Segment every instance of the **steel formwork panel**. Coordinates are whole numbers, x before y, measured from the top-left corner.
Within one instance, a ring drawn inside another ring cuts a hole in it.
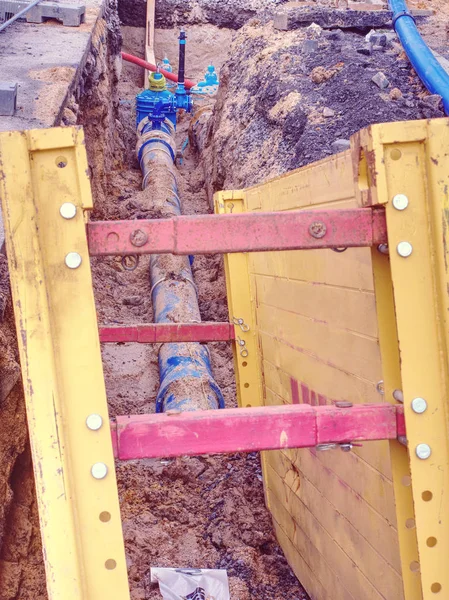
[[[46,571],[48,596],[52,600],[129,599],[127,573],[101,356],[83,211],[92,208],[83,131],[79,128],[56,128],[49,130],[0,133],[0,190],[10,276],[20,354]],[[75,218],[64,220],[59,209],[65,201],[76,206]],[[78,269],[71,269],[65,264],[66,256],[75,251],[82,261]]]

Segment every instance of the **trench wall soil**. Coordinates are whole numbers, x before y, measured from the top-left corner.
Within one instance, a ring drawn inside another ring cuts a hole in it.
[[[0,254],[0,338],[3,350],[0,362],[0,418],[2,425],[0,432],[0,599],[5,600],[43,600],[47,597],[32,465],[27,429],[25,405],[20,370],[15,326],[9,287],[9,277],[5,255]],[[94,142],[100,134],[105,141],[101,164],[91,168],[92,184],[99,197],[103,195],[100,182],[103,172],[118,160],[116,152],[112,148],[120,147],[116,140],[119,130],[115,122],[118,104],[114,94],[120,64],[117,59],[121,40],[115,0],[109,0],[94,27],[86,57],[77,74],[77,84],[65,98],[54,124],[66,125],[86,122],[89,154],[95,151]]]

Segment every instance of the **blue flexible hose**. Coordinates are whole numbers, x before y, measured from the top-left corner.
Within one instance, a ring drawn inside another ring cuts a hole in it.
[[[409,13],[407,5],[404,0],[389,0],[390,7],[393,13],[394,28],[414,69],[426,87],[431,93],[440,95],[443,99],[444,108],[447,115],[449,115],[449,76],[424,41],[417,28],[413,16]]]

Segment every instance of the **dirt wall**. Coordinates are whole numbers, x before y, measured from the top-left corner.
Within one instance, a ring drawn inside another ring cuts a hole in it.
[[[0,578],[0,600],[45,600],[47,596],[30,449],[27,429],[25,405],[20,370],[14,318],[9,289],[9,278],[5,256],[0,254],[0,339],[2,346],[2,356],[0,362]],[[113,93],[118,74],[117,69],[119,64],[116,60],[120,46],[120,39],[115,0],[110,0],[94,29],[91,48],[86,50],[87,58],[79,78],[77,87],[61,109],[61,124],[70,124],[86,122],[87,138],[98,143],[101,129],[107,131],[102,139],[114,137],[120,133],[114,119],[117,109],[117,101]],[[93,186],[101,197],[100,179],[103,172],[116,160],[112,151],[101,152],[103,164],[92,171]]]
[[[220,71],[220,87],[214,113],[203,136],[207,148],[204,158],[209,186],[209,195],[218,190],[246,187],[328,156],[337,151],[332,144],[338,140],[348,140],[351,135],[372,123],[443,117],[442,106],[437,97],[429,97],[398,42],[394,37],[378,50],[367,50],[365,36],[349,31],[336,30],[317,32],[312,28],[289,31],[277,31],[271,22],[262,24],[254,18],[235,35],[228,60]],[[389,80],[385,89],[380,89],[372,80],[379,72]]]
[[[243,26],[246,21],[252,17],[274,9],[277,5],[282,4],[284,0],[228,0],[224,2],[220,0],[159,0],[156,4],[156,27],[168,29],[177,27],[204,24],[211,24],[222,28],[237,29]],[[119,0],[119,16],[122,24],[137,27],[146,27],[146,0]]]

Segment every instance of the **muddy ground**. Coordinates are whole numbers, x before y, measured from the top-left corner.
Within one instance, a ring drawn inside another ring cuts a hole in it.
[[[248,4],[251,14],[237,12],[237,5],[224,12],[226,28],[207,23],[207,9],[216,7],[213,1],[189,2],[187,76],[197,79],[211,60],[220,71],[221,87],[213,113],[202,123],[201,156],[191,142],[178,166],[180,193],[185,214],[210,212],[211,195],[216,190],[250,185],[332,153],[334,140],[345,139],[360,128],[374,122],[443,116],[438,98],[429,98],[394,39],[370,54],[364,53],[365,41],[360,32],[278,32],[265,11],[270,2]],[[232,600],[298,600],[308,598],[288,566],[274,538],[270,518],[264,506],[262,480],[258,454],[169,460],[150,460],[116,464],[132,599],[159,599],[159,591],[148,583],[150,566],[215,567],[228,569]],[[134,156],[134,96],[142,87],[142,72],[136,65],[120,64],[117,55],[123,34],[124,50],[143,57],[144,29],[124,25],[119,32],[116,19],[109,17],[78,89],[64,111],[63,124],[81,123],[85,127],[95,206],[94,219],[141,218],[144,214],[140,195],[141,175]],[[2,427],[0,445],[0,600],[45,600],[46,593],[21,383],[17,378],[18,362],[11,305],[7,303],[0,329],[1,342],[8,350],[1,360],[2,380],[11,384],[0,392]],[[157,347],[110,343],[102,348],[110,415],[152,412],[158,386]],[[144,323],[152,320],[147,260],[143,259],[134,272],[124,271],[119,259],[92,260],[99,323]],[[228,318],[221,256],[196,257],[193,267],[202,319],[223,321]],[[235,406],[235,387],[230,346],[225,343],[209,344],[215,376],[223,391],[227,406]],[[440,12],[423,26],[423,30],[444,53],[449,10],[445,1],[415,3],[420,7],[434,6]],[[175,64],[177,30],[166,28],[156,31],[156,57],[161,60],[166,53]],[[187,138],[191,117],[183,116],[177,131],[179,148]],[[382,91],[370,79],[381,71],[390,83]],[[305,52],[304,41],[318,41],[315,52]],[[177,24],[184,18],[180,2],[175,13]],[[0,299],[8,296],[4,276]],[[124,23],[135,22],[132,12]]]

